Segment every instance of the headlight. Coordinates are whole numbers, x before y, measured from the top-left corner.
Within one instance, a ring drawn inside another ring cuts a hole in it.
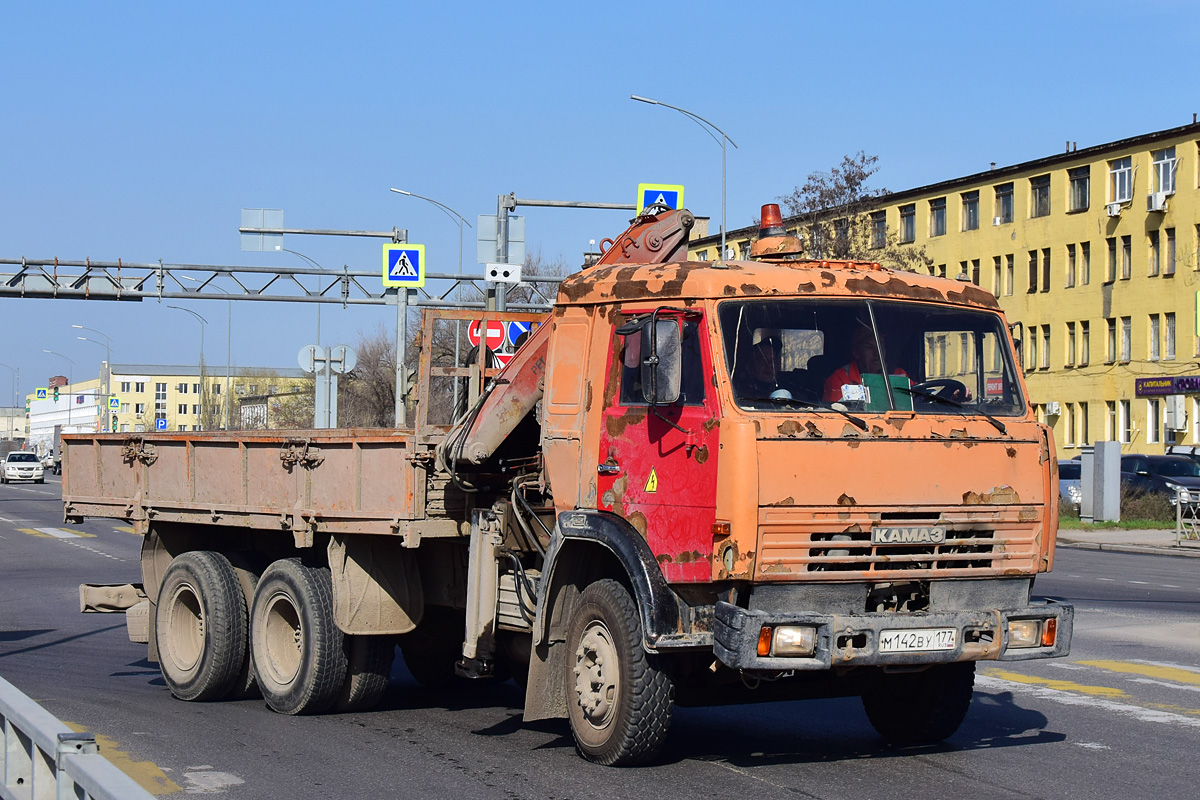
[[[1081,487],[1077,485],[1069,485],[1067,492],[1069,498],[1073,503],[1077,503],[1081,502],[1081,495],[1082,497]]]
[[[803,626],[765,626],[759,631],[758,656],[789,657],[808,657],[815,653],[817,636],[815,628]]]
[[[1008,624],[1008,648],[1029,648],[1038,646],[1041,638],[1041,620],[1010,620]]]

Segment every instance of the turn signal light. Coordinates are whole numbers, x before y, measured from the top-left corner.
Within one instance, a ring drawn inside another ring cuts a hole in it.
[[[1042,629],[1041,640],[1042,647],[1050,647],[1054,646],[1056,642],[1057,624],[1057,620],[1053,618],[1044,621]]]
[[[771,648],[773,637],[773,628],[770,626],[763,626],[760,631],[760,635],[758,639],[757,652],[758,656],[763,657],[768,657],[771,653]]]

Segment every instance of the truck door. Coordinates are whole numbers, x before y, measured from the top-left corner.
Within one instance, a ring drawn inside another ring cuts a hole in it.
[[[616,320],[607,371],[597,467],[598,507],[624,517],[645,536],[668,582],[698,582],[711,580],[712,530],[715,514],[719,406],[711,377],[714,373],[705,317],[698,313],[660,313],[659,318],[678,319],[682,325],[682,385],[678,402],[651,408],[644,400],[641,384],[641,342],[639,334],[621,335],[615,331],[637,315],[630,314]]]

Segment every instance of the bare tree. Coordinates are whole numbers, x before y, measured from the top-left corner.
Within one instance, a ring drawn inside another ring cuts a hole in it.
[[[880,210],[880,200],[889,193],[884,187],[872,188],[868,183],[878,170],[878,157],[860,151],[852,156],[848,155],[827,172],[811,172],[804,184],[795,188],[791,194],[779,198],[790,216],[799,218],[805,241],[805,256],[811,258],[847,259],[882,262],[890,266],[911,271],[929,267],[933,263],[922,246],[900,243],[897,231],[885,227],[877,228],[871,212]]]

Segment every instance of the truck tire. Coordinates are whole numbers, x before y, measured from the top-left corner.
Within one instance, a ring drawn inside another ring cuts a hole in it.
[[[591,584],[580,594],[567,636],[564,687],[570,724],[579,753],[588,760],[606,766],[623,766],[644,763],[655,756],[665,740],[671,720],[674,686],[668,675],[659,667],[658,658],[645,652],[639,611],[626,588],[616,580],[606,579]]]
[[[948,738],[959,728],[968,710],[972,698],[975,669],[975,662],[960,662],[933,666],[922,672],[884,674],[876,685],[861,696],[869,720],[877,732],[890,743],[910,745],[935,743]]]
[[[305,567],[297,557],[272,562],[259,579],[250,618],[250,637],[254,668],[258,686],[268,705],[277,712],[289,715],[314,714],[327,710],[336,700],[346,676],[346,659],[342,633],[334,623],[331,576],[328,567]]]
[[[190,551],[174,558],[164,574],[156,606],[155,627],[159,650],[160,671],[173,696],[190,701],[218,700],[226,696],[232,688],[245,657],[247,621],[246,606],[232,566],[222,554],[209,551]]]
[[[334,711],[363,711],[374,707],[379,701],[388,685],[396,647],[394,640],[387,636],[348,636],[343,637],[347,664],[346,675],[334,707]]]

